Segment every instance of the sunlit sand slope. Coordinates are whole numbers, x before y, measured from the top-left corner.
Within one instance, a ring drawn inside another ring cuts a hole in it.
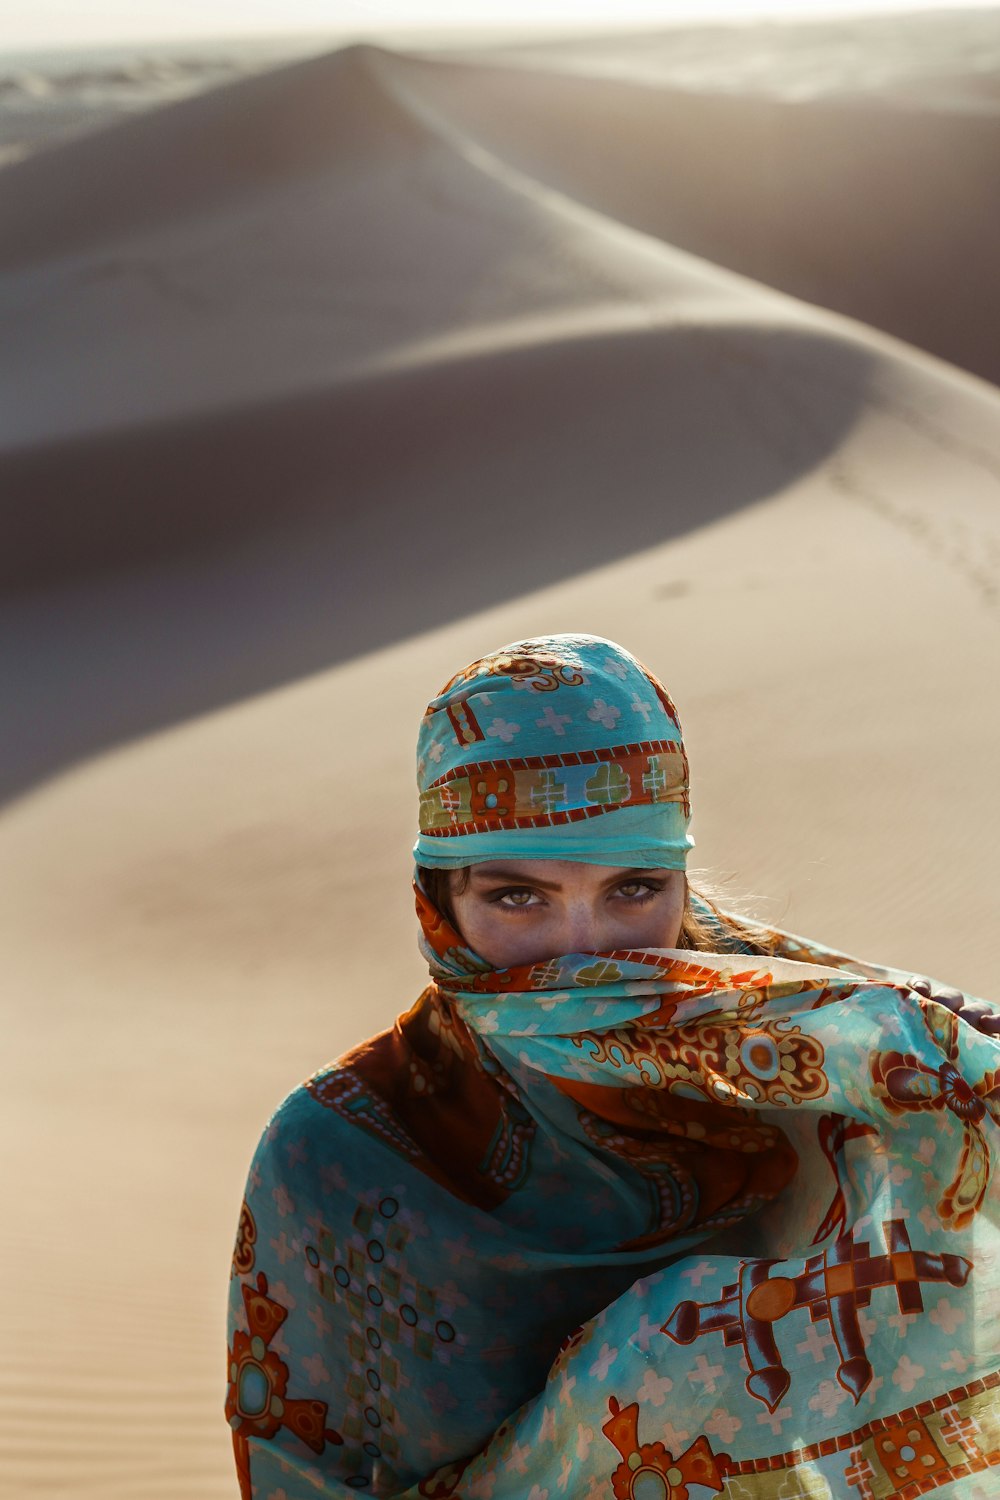
[[[1000,354],[995,332],[1000,316],[996,248],[1000,241],[1000,194],[990,189],[1000,157],[1000,16],[971,17],[976,45],[961,49],[962,18],[923,16],[924,67],[894,68],[893,44],[898,52],[914,23],[887,22],[865,56],[863,22],[801,28],[816,35],[805,56],[788,44],[795,28],[776,27],[746,38],[741,54],[711,63],[711,42],[690,57],[671,34],[578,47],[570,53],[554,48],[514,49],[497,62],[488,54],[465,61],[408,59],[399,74],[459,130],[538,179],[615,218],[723,266],[883,329],[995,382],[1000,382]],[[845,59],[838,31],[853,32],[853,56]]]

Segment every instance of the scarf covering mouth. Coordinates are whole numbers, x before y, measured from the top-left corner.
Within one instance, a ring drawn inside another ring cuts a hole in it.
[[[558,858],[620,866],[683,869],[691,846],[688,765],[677,712],[663,685],[625,649],[610,640],[588,635],[555,635],[517,642],[475,662],[452,678],[426,708],[418,739],[419,833],[413,850],[417,865],[446,869],[497,858]]]
[[[285,1101],[264,1133],[249,1176],[231,1275],[228,1416],[244,1500],[341,1500],[351,1494],[467,1500],[783,1500],[792,1497],[982,1500],[1000,1490],[1000,1195],[994,1170],[1000,1141],[1000,1014],[932,981],[845,958],[804,939],[771,933],[777,953],[642,951],[572,955],[509,971],[490,970],[417,888],[417,903],[433,982],[395,1026],[316,1074]]]

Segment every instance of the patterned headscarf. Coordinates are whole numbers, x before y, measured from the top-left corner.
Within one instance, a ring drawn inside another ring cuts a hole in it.
[[[418,742],[420,830],[413,852],[419,865],[449,869],[502,857],[553,858],[636,867],[683,869],[693,840],[689,833],[688,767],[677,713],[664,687],[632,655],[613,642],[591,635],[558,635],[517,642],[475,662],[453,677],[425,711]]]

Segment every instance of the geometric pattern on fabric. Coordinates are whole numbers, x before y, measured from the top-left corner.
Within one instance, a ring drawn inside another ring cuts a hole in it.
[[[432,783],[420,796],[421,829],[426,834],[440,837],[492,831],[496,829],[554,826],[592,817],[625,806],[650,806],[677,801],[688,812],[686,759],[681,745],[664,741],[648,741],[609,749],[485,762],[454,768]]]
[[[792,1378],[782,1364],[775,1333],[776,1325],[794,1311],[807,1311],[813,1324],[827,1322],[840,1358],[835,1377],[857,1404],[874,1377],[873,1367],[865,1352],[858,1311],[871,1305],[873,1290],[892,1288],[900,1314],[922,1313],[921,1283],[945,1283],[957,1288],[965,1285],[973,1265],[966,1257],[912,1250],[904,1220],[890,1220],[884,1226],[888,1248],[885,1254],[872,1255],[868,1243],[845,1234],[829,1249],[806,1259],[799,1274],[789,1274],[786,1261],[756,1261],[742,1267],[740,1280],[723,1288],[722,1298],[711,1305],[689,1300],[679,1304],[662,1328],[676,1343],[689,1344],[710,1332],[722,1332],[725,1346],[741,1345],[750,1370],[745,1382],[748,1393],[774,1411],[789,1390]]]
[[[248,1445],[251,1438],[272,1439],[284,1428],[320,1456],[328,1442],[339,1445],[344,1441],[339,1433],[325,1426],[327,1403],[318,1400],[290,1398],[287,1393],[289,1367],[270,1346],[288,1315],[288,1310],[269,1295],[266,1275],[259,1273],[255,1288],[245,1284],[241,1289],[250,1331],[235,1330],[229,1364],[230,1381],[225,1411],[232,1430],[237,1470],[243,1500],[251,1500],[252,1492]]]
[[[517,971],[491,972],[417,892],[434,982],[396,1025],[294,1091],[266,1129],[249,1173],[231,1282],[229,1414],[243,1494],[258,1500],[341,1500],[358,1491],[392,1500],[828,1500],[993,1500],[1000,1475],[1000,1181],[1000,1129],[994,1108],[1000,1037],[995,1010],[917,977],[858,962],[787,935],[772,954],[639,952],[564,955]]]
[[[313,1243],[307,1243],[303,1254],[315,1277],[320,1296],[335,1307],[349,1329],[348,1348],[354,1365],[345,1383],[346,1405],[341,1427],[345,1441],[358,1443],[368,1458],[397,1457],[399,1445],[391,1426],[398,1420],[391,1396],[400,1383],[401,1362],[408,1353],[419,1361],[430,1362],[440,1350],[456,1342],[456,1327],[440,1314],[438,1293],[409,1275],[404,1254],[410,1232],[397,1218],[399,1203],[387,1194],[374,1206],[359,1203],[352,1220],[353,1233],[341,1242],[321,1223]]]
[[[843,1474],[851,1500],[912,1500],[940,1489],[945,1483],[1000,1466],[1000,1371],[981,1380],[943,1392],[940,1396],[866,1423],[862,1428],[762,1459],[738,1462],[723,1458],[721,1467],[726,1480],[725,1500],[784,1500],[796,1487],[795,1473],[832,1454],[843,1455]],[[837,1496],[820,1478],[812,1490],[805,1478],[798,1481],[799,1494]]]
[[[587,635],[560,635],[516,643],[475,662],[451,679],[427,707],[418,736],[419,833],[414,851],[418,863],[440,864],[517,855],[518,835],[547,840],[562,830],[561,845],[552,855],[597,860],[612,847],[621,858],[604,862],[655,864],[682,869],[692,841],[689,834],[688,766],[677,712],[661,683],[635,657],[613,642]],[[586,832],[587,821],[598,818],[601,826],[592,839]]]
[[[924,1020],[945,1055],[939,1067],[932,1068],[911,1053],[903,1054],[895,1050],[874,1052],[871,1063],[874,1092],[892,1113],[901,1114],[910,1111],[948,1111],[960,1121],[963,1133],[963,1148],[957,1171],[944,1190],[936,1206],[943,1223],[957,1230],[969,1225],[982,1204],[988,1186],[990,1171],[989,1149],[982,1127],[987,1116],[1000,1123],[1000,1068],[989,1068],[980,1079],[966,1081],[957,1065],[959,1024],[956,1014],[930,1001],[923,1006]]]

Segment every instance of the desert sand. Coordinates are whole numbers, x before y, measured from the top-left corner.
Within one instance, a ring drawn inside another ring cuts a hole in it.
[[[788,102],[771,83],[725,97],[731,158],[708,118],[720,101],[650,79],[648,39],[616,52],[615,78],[588,77],[585,47],[430,58],[361,46],[280,69],[40,153],[0,173],[2,672],[0,963],[5,1066],[0,1491],[11,1496],[207,1500],[236,1493],[224,1420],[224,1288],[245,1170],[269,1111],[304,1075],[394,1018],[422,986],[409,887],[415,726],[426,698],[465,660],[527,633],[581,629],[620,639],[663,675],[680,707],[693,764],[697,866],[767,920],[995,998],[1000,634],[1000,391],[975,374],[994,351],[995,193],[987,204],[1000,125],[980,75],[948,77],[949,107],[911,95],[906,122],[881,81],[861,99],[799,90],[793,124],[775,123]],[[747,244],[731,191],[752,202],[753,141],[769,106],[789,170],[778,195],[813,238],[793,251],[781,216]],[[906,128],[918,163],[887,202],[868,141]],[[818,161],[858,162],[859,212],[824,198]],[[686,192],[653,191],[681,134],[686,146]],[[949,229],[935,250],[920,228],[936,212]],[[876,232],[893,255],[871,264]]]

